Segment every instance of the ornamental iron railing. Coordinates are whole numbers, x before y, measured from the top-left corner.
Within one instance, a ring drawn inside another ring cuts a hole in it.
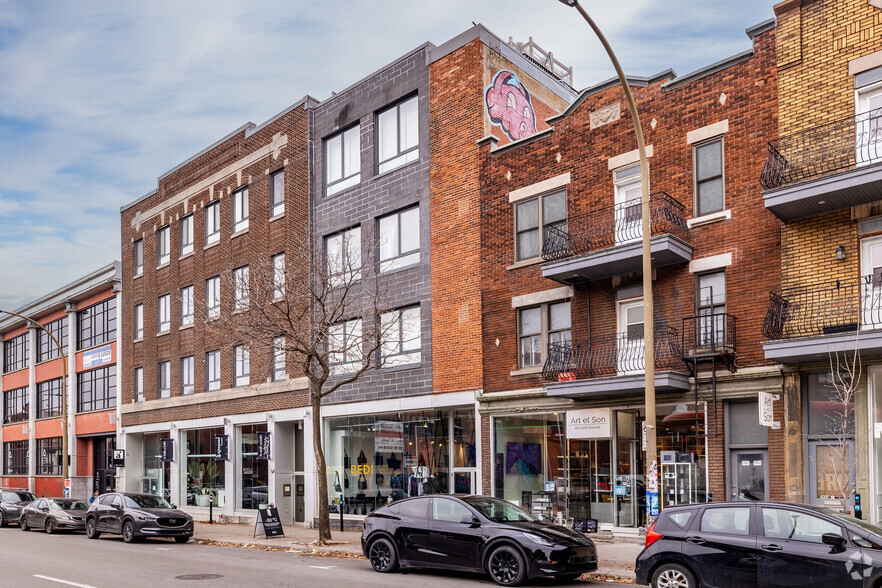
[[[698,315],[683,319],[682,346],[685,358],[697,358],[718,355],[734,355],[736,348],[736,317],[726,313],[703,312],[699,309]]]

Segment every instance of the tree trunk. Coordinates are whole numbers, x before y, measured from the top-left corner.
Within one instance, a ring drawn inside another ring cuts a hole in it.
[[[315,390],[315,384],[311,382],[311,404],[313,431],[313,438],[314,454],[316,465],[316,473],[318,480],[318,504],[319,540],[323,542],[331,540],[331,536],[329,516],[329,496],[327,482],[327,466],[323,449],[322,436],[321,401],[320,390]],[[341,503],[340,508],[344,508]]]

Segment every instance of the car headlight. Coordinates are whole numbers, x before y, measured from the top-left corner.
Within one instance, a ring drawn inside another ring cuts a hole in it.
[[[156,520],[157,517],[151,515],[145,514],[137,514],[136,516],[135,514],[135,519],[143,521],[151,521]]]
[[[58,513],[54,516],[58,519],[63,520],[73,520],[72,516],[66,513]]]
[[[555,544],[541,536],[531,533],[524,532],[523,535],[531,541],[537,544],[545,546],[554,546]]]

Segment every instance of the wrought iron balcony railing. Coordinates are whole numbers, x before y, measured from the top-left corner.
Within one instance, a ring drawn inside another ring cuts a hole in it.
[[[876,279],[871,275],[849,280],[840,280],[820,285],[791,288],[778,293],[771,292],[769,306],[762,328],[762,334],[772,340],[856,332],[858,328],[875,329],[882,328],[882,279]]]
[[[736,317],[726,313],[700,313],[696,316],[688,317],[683,319],[683,332],[682,347],[685,358],[704,357],[716,355],[733,355],[736,349]]]
[[[543,377],[548,381],[556,381],[568,379],[580,379],[638,373],[645,370],[644,338],[629,336],[627,332],[612,335],[593,338],[587,342],[574,344],[570,342],[550,345],[548,356],[543,368]],[[656,326],[654,343],[656,370],[668,370],[685,371],[686,367],[681,356],[678,333],[676,329],[666,326]]]
[[[868,112],[813,128],[769,142],[767,160],[761,174],[760,183],[763,188],[769,190],[779,188],[805,180],[824,176],[871,162],[882,162],[882,109],[876,109]]]
[[[569,218],[566,222],[556,226],[547,226],[542,251],[542,258],[547,261],[554,261],[642,239],[642,208],[639,200],[614,205]],[[690,233],[686,223],[684,206],[663,191],[650,195],[650,218],[652,235],[669,233],[688,241]]]

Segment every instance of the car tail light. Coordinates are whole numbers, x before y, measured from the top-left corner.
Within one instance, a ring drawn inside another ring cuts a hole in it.
[[[660,539],[663,538],[663,534],[655,531],[654,528],[657,522],[653,522],[653,523],[647,531],[646,533],[645,548],[647,548]]]

